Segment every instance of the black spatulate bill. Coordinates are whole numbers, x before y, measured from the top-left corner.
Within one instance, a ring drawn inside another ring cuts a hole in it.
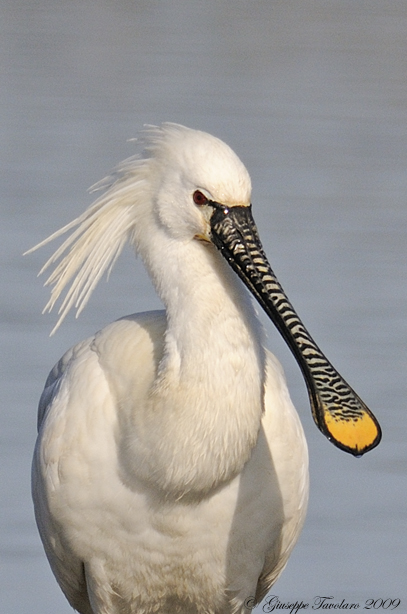
[[[356,456],[362,455],[379,444],[381,437],[380,425],[373,414],[327,359],[313,340],[296,313],[270,266],[263,250],[251,212],[251,206],[227,207],[217,203],[210,202],[214,209],[211,219],[211,239],[263,308],[280,332],[296,358],[305,379],[308,390],[314,421],[323,434],[339,448]]]

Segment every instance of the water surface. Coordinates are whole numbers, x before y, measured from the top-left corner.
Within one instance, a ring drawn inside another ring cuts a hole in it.
[[[1,611],[6,614],[71,612],[50,571],[36,531],[29,491],[30,462],[35,439],[36,405],[48,372],[67,347],[123,314],[160,307],[142,266],[128,250],[120,259],[108,285],[102,282],[79,320],[70,317],[55,337],[48,339],[56,315],[40,316],[48,295],[35,276],[51,247],[23,259],[21,253],[81,212],[90,200],[85,191],[116,163],[136,151],[128,141],[143,124],[170,120],[212,132],[230,143],[246,164],[252,176],[254,212],[269,259],[297,310],[324,352],[380,418],[384,434],[380,447],[358,461],[336,449],[322,437],[312,423],[304,385],[295,362],[268,321],[269,344],[282,361],[309,441],[311,465],[311,496],[309,512],[302,537],[273,593],[284,602],[326,595],[363,605],[367,598],[403,598],[397,611],[407,611],[406,570],[406,440],[407,195],[407,6],[405,2],[314,0],[203,2],[170,1],[70,2],[3,2],[0,21],[2,57],[0,98],[3,138],[0,169],[3,186],[1,235],[2,275],[2,341],[0,472],[1,477],[0,538],[1,563],[0,586]]]

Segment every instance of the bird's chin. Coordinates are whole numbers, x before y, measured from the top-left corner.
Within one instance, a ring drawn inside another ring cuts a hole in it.
[[[210,238],[206,235],[199,233],[198,233],[194,235],[194,239],[203,243],[207,245],[210,245],[212,242]]]

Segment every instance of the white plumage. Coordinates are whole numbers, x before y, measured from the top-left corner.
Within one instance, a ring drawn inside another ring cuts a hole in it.
[[[263,335],[248,293],[226,261],[247,257],[259,276],[263,275],[267,262],[256,238],[256,231],[248,222],[251,186],[247,170],[228,146],[210,135],[172,124],[146,130],[144,157],[128,160],[104,183],[105,193],[80,217],[47,240],[78,227],[45,266],[66,253],[48,281],[55,284],[48,307],[52,307],[68,283],[73,281],[61,308],[60,322],[72,305],[82,309],[103,272],[111,267],[127,239],[141,256],[167,311],[138,314],[120,319],[68,351],[49,375],[39,408],[39,433],[33,463],[33,495],[38,526],[52,570],[71,605],[82,614],[228,614],[246,612],[247,599],[261,600],[282,571],[303,525],[308,495],[307,447],[300,422],[291,402],[280,363],[264,348]],[[248,274],[237,271],[257,297]],[[239,235],[228,238],[235,227]]]

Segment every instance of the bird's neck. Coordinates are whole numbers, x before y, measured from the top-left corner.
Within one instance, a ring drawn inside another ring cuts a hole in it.
[[[146,435],[143,447],[144,465],[151,481],[151,475],[156,476],[158,487],[177,497],[188,495],[201,496],[233,478],[241,471],[256,442],[263,409],[264,357],[260,327],[247,292],[214,247],[193,242],[177,247],[178,266],[170,267],[157,289],[166,307],[167,321],[163,354],[146,410],[150,427],[142,429]],[[149,266],[153,280],[164,276],[155,274],[154,267],[150,261]],[[177,262],[173,253],[167,262]]]

